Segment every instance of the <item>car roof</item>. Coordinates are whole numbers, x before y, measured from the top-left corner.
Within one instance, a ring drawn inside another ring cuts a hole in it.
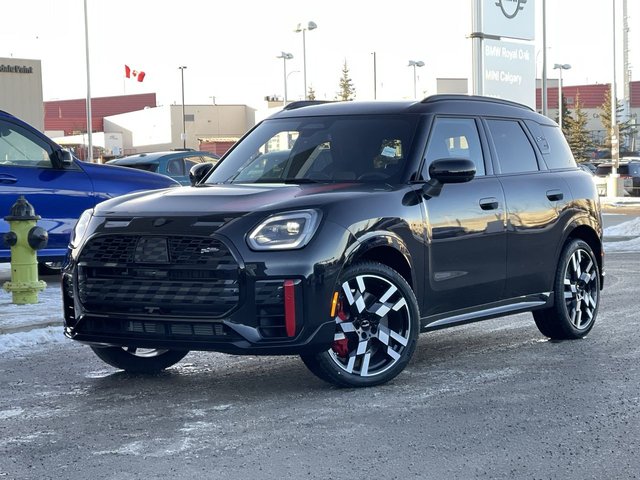
[[[464,95],[432,95],[420,101],[340,101],[336,102],[312,101],[293,102],[277,113],[271,116],[270,119],[283,118],[295,118],[311,116],[339,115],[414,114],[440,113],[445,114],[458,114],[512,117],[533,120],[539,123],[553,126],[557,125],[552,120],[537,113],[527,106],[506,100],[482,96]]]
[[[219,158],[218,156],[209,152],[190,150],[186,151],[171,151],[153,152],[136,154],[112,160],[108,163],[120,164],[149,163],[154,163],[165,157],[171,158],[172,157],[179,158],[197,156],[208,156],[214,158]]]

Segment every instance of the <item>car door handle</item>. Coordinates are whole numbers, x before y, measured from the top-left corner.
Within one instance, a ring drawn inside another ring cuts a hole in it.
[[[0,174],[0,183],[5,184],[13,184],[17,182],[17,178],[13,176],[5,174]]]
[[[564,195],[562,191],[558,190],[550,190],[546,192],[546,194],[547,198],[551,201],[558,201],[563,199]]]
[[[482,210],[494,210],[498,208],[499,204],[498,200],[494,197],[486,197],[488,198],[484,198],[480,199],[479,204]]]

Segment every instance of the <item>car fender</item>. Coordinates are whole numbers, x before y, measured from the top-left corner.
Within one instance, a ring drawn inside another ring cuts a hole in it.
[[[408,272],[410,276],[409,283],[415,287],[417,284],[413,260],[409,249],[402,238],[393,232],[378,230],[365,233],[356,239],[347,249],[344,256],[345,260],[343,269],[362,259],[367,258],[367,254],[377,248],[383,247],[392,249],[399,253],[406,265],[406,271],[398,273],[405,274]]]

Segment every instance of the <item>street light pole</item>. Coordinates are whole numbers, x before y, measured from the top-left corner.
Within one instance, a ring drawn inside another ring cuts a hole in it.
[[[563,112],[562,89],[562,71],[570,69],[572,65],[566,64],[554,64],[554,69],[559,69],[559,83],[558,94],[559,98],[558,103],[559,101],[559,106],[558,123],[562,132],[563,124]]]
[[[286,61],[294,58],[292,54],[282,51],[280,55],[275,58],[282,58],[283,60],[284,78],[284,98],[283,107],[287,105],[287,76]]]
[[[303,42],[303,65],[304,87],[304,97],[305,101],[308,97],[307,86],[306,60],[306,32],[307,30],[311,31],[317,28],[317,24],[313,21],[309,21],[306,27],[302,27],[299,23],[295,31],[297,33],[302,32]]]
[[[90,71],[89,38],[88,25],[87,4],[87,0],[84,0],[84,12],[85,34],[86,67],[87,87],[86,112],[87,134],[88,141],[87,150],[87,157],[84,159],[89,162],[93,162],[92,124],[91,90],[90,83]]]
[[[181,70],[182,95],[182,126],[183,124],[182,132],[183,148],[186,149],[186,128],[185,111],[184,88],[184,70],[188,67],[184,66],[177,67]]]
[[[419,61],[409,60],[408,66],[412,66],[413,68],[413,74],[414,94],[414,99],[418,98],[417,97],[416,84],[416,67],[422,67],[426,64],[422,61]]]
[[[376,55],[376,51],[372,52],[373,58],[373,92],[374,100],[378,99],[377,98],[377,74]]]

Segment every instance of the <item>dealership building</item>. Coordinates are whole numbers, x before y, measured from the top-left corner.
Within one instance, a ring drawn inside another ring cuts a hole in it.
[[[10,58],[0,58],[0,109],[12,114],[18,117],[42,131],[44,130],[44,114],[41,60]]]

